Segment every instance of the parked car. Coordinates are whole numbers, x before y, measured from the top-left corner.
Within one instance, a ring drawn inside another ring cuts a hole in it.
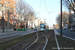
[[[73,27],[69,30],[74,31],[75,31],[75,28]]]
[[[34,31],[38,30],[38,28],[35,28]]]

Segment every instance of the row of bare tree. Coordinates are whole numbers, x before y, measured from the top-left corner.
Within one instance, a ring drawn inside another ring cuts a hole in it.
[[[62,23],[64,27],[67,22],[68,21],[70,26],[71,26],[72,20],[72,16],[71,12],[72,10],[75,14],[75,0],[62,0],[62,6],[63,4],[66,8],[67,9],[70,11],[68,13],[64,11],[63,13],[62,11]],[[61,14],[59,14],[56,19],[57,22],[60,26],[61,18]]]
[[[63,0],[63,5],[70,10],[75,11],[75,0]]]
[[[31,23],[32,25],[36,17],[35,16],[35,12],[33,8],[27,3],[22,0],[18,0],[17,2],[16,9],[18,14],[19,21],[22,17],[24,19],[25,25],[25,29],[27,25],[27,24],[28,19]],[[21,15],[20,17],[19,15],[20,13]]]
[[[32,7],[27,3],[22,0],[18,0],[17,2],[16,9],[18,14],[24,14],[21,16],[25,19],[23,20],[32,19],[32,21],[34,17],[35,19],[35,13]]]

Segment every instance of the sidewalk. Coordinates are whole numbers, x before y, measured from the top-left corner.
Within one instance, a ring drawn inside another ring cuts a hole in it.
[[[7,34],[18,32],[19,31],[11,31],[9,32],[3,32],[5,33],[1,32],[0,31],[0,35]]]
[[[13,31],[15,30],[7,32],[5,30],[4,34],[3,32],[0,32],[0,35],[9,34],[17,32],[22,32],[20,31]],[[26,31],[31,30],[27,28]]]
[[[5,32],[6,33],[0,33],[0,39],[3,38],[16,36],[21,36],[29,34],[34,32],[38,32],[30,29],[29,29],[25,31],[19,31],[7,32],[9,33]]]

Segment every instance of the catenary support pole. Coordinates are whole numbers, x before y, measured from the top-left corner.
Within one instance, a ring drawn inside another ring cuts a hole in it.
[[[60,5],[61,9],[61,27],[60,32],[62,37],[62,0],[61,1],[61,7]]]
[[[4,32],[4,15],[2,10],[2,17],[3,29],[3,34]]]

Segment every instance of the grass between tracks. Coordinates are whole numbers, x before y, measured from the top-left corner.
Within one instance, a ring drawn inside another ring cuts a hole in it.
[[[57,47],[55,39],[48,39],[48,43],[46,47],[46,50],[55,50],[53,48]]]
[[[10,40],[9,40],[5,42],[0,43],[0,50],[5,50],[10,47],[16,44],[29,38],[37,34],[35,33],[30,33],[32,34],[25,35],[21,37]]]
[[[53,48],[57,47],[57,46],[54,34],[54,30],[48,30],[50,31],[49,35],[50,33],[50,37],[48,38],[48,42],[45,50],[55,50]]]

